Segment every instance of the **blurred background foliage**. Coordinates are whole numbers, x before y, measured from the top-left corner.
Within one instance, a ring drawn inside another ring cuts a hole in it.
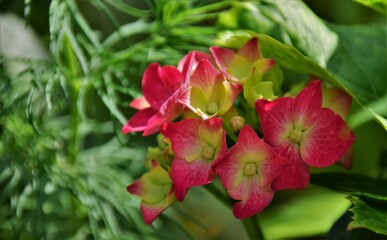
[[[293,46],[332,73],[359,101],[354,101],[351,116],[348,120],[357,137],[354,149],[354,163],[351,172],[381,179],[387,177],[386,95],[386,4],[382,1],[316,0],[304,1],[276,1],[120,0],[0,0],[0,136],[0,239],[231,239],[247,239],[241,223],[233,218],[231,212],[202,188],[193,190],[184,203],[176,203],[149,227],[144,224],[139,209],[139,199],[127,193],[125,187],[143,174],[147,147],[157,144],[154,136],[144,138],[139,134],[121,135],[121,127],[134,112],[128,105],[131,100],[141,94],[141,77],[146,66],[152,62],[176,65],[179,59],[191,50],[207,51],[210,45],[228,43],[225,39],[243,29],[267,34],[288,45]],[[337,239],[361,239],[365,237],[382,238],[383,226],[362,224],[362,208],[374,207],[375,197],[351,197],[359,229],[346,231],[352,213],[347,211],[351,204],[343,194],[312,186],[304,190],[278,192],[274,202],[259,215],[266,238],[273,239],[307,237]],[[285,67],[285,87],[289,90],[292,84],[307,79],[308,75]],[[382,189],[376,195],[378,213],[383,218],[387,210]],[[324,172],[344,172],[339,166],[333,166]],[[332,189],[332,184],[320,178],[320,184]],[[333,189],[350,194],[355,190],[341,189]],[[373,115],[366,108],[372,109]]]

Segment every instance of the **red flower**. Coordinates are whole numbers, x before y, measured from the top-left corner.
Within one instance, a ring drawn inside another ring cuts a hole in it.
[[[171,205],[174,199],[172,182],[166,170],[161,167],[155,160],[153,160],[151,170],[143,175],[140,179],[135,181],[135,182],[126,188],[128,192],[141,197],[141,203],[140,207],[145,223],[150,224],[166,209]]]
[[[199,186],[210,183],[216,176],[213,171],[213,167],[218,163],[223,160],[227,152],[226,140],[226,136],[222,126],[222,122],[220,118],[215,118],[204,121],[196,119],[188,119],[175,123],[170,123],[163,125],[161,132],[164,136],[170,139],[173,152],[175,155],[171,168],[171,173],[175,188],[175,193],[177,201],[183,201],[188,190],[195,186]]]
[[[131,106],[139,110],[140,110],[131,117],[127,123],[123,126],[122,130],[123,134],[133,132],[144,131],[143,136],[146,136],[158,132],[163,123],[172,121],[181,114],[183,107],[177,100],[179,95],[181,94],[184,89],[183,80],[182,76],[178,69],[172,66],[168,66],[160,67],[158,63],[153,63],[148,66],[143,75],[142,84],[143,96],[132,101]]]
[[[272,188],[272,183],[277,177],[281,175],[288,166],[288,162],[282,157],[278,155],[265,143],[259,138],[250,126],[245,125],[240,132],[237,143],[231,148],[224,161],[215,167],[215,171],[219,174],[222,184],[232,198],[240,201],[235,204],[233,210],[234,216],[238,218],[246,218],[256,214],[266,207],[271,201],[274,195],[274,191]]]
[[[269,143],[278,154],[288,159],[291,163],[285,173],[273,183],[273,188],[276,190],[287,188],[301,188],[306,186],[309,182],[310,173],[307,165],[318,167],[326,167],[338,161],[348,150],[352,145],[355,139],[354,134],[341,117],[328,108],[322,108],[322,97],[321,82],[314,80],[294,98],[286,97],[279,98],[271,102],[266,100],[257,100],[256,106],[260,119],[265,141]]]

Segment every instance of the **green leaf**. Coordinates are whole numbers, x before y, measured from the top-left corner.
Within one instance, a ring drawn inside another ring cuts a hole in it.
[[[387,235],[387,208],[381,206],[374,203],[364,201],[356,197],[349,196],[349,198],[354,205],[350,210],[354,213],[353,221],[349,224],[349,228],[366,228],[371,230],[377,233]]]
[[[265,236],[270,239],[286,239],[293,238],[298,239],[327,233],[340,216],[347,210],[350,204],[344,195],[318,188],[310,185],[308,188],[296,191],[283,191],[277,192],[273,201],[268,208],[259,213],[260,222]]]
[[[372,8],[377,11],[385,15],[387,15],[387,1],[385,0],[354,0],[354,1],[369,7]]]
[[[312,175],[311,179],[311,183],[315,185],[321,186],[336,191],[358,196],[362,196],[374,199],[379,200],[387,201],[387,180],[382,179],[378,179],[356,174],[336,173],[327,173],[323,174],[316,174]]]
[[[331,27],[338,33],[340,40],[339,46],[332,58],[328,64],[328,69],[332,71],[343,84],[347,87],[352,94],[356,96],[358,100],[363,106],[367,106],[376,118],[386,126],[387,123],[386,118],[387,114],[385,106],[387,99],[387,89],[386,82],[387,76],[385,67],[387,64],[385,46],[386,48],[386,37],[387,33],[385,25],[349,26],[344,26],[332,25]],[[373,102],[384,102],[384,107],[380,107]]]
[[[317,61],[320,65],[325,66],[328,61],[334,52],[338,42],[338,38],[336,34],[327,27],[317,16],[313,11],[308,8],[306,4],[301,1],[265,1],[266,5],[258,5],[258,7],[265,16],[280,26],[287,34],[291,41],[292,45],[301,50],[306,55]]]

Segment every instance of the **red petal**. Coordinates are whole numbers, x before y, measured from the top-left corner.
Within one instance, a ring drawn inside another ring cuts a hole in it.
[[[258,39],[255,37],[251,39],[235,54],[238,55],[239,55],[245,58],[249,61],[254,62],[261,58],[261,55],[258,48]]]
[[[286,168],[282,174],[275,179],[272,185],[273,190],[277,191],[284,189],[295,189],[302,188],[306,187],[309,183],[310,178],[310,174],[308,166],[302,161],[299,151],[298,146],[295,145],[287,141],[282,144],[282,145],[277,147],[273,147],[273,150],[278,154],[288,160],[288,168]]]
[[[142,110],[135,113],[123,127],[122,129],[122,133],[124,134],[132,132],[136,132],[143,131],[146,129],[148,121],[151,117],[157,113],[158,112],[151,108],[147,108],[147,109]]]
[[[199,140],[198,135],[198,129],[202,121],[197,119],[188,119],[175,123],[169,123],[162,126],[161,132],[163,135],[171,140],[172,148],[174,153],[177,158],[184,159],[189,161],[193,161],[201,156],[201,151],[202,147]]]
[[[209,183],[216,177],[213,173],[211,168],[212,162],[200,159],[198,159],[190,163],[184,160],[177,158],[175,158],[172,163],[171,169],[173,182],[174,182],[176,199],[179,201],[183,201],[185,197],[188,190],[193,187],[197,186],[201,186]]]
[[[252,216],[258,213],[264,209],[271,201],[273,199],[274,193],[273,191],[264,191],[259,188],[258,185],[257,181],[254,181],[254,182],[250,188],[251,190],[250,195],[247,201],[238,202],[234,205],[233,209],[233,213],[236,218],[241,219],[247,218]]]
[[[142,187],[140,179],[137,180],[127,187],[127,191],[132,194],[139,196],[141,196],[141,191]]]
[[[204,59],[200,61],[197,67],[191,77],[190,85],[197,87],[201,89],[206,93],[209,95],[213,91],[214,87],[218,82],[220,83],[224,81],[225,80],[221,74],[209,61]]]
[[[143,95],[154,109],[159,109],[174,93],[176,91],[181,87],[182,83],[182,77],[180,73],[176,68],[172,66],[168,66],[160,67],[158,63],[153,63],[148,66],[143,75],[142,81],[142,85]]]
[[[135,99],[131,102],[129,106],[138,110],[142,110],[148,108],[150,108],[151,107],[149,103],[145,98],[146,97],[142,96],[140,97],[139,97]]]
[[[314,80],[296,96],[295,101],[293,107],[293,119],[295,127],[300,130],[304,130],[310,127],[317,119],[321,110],[322,102],[322,95],[321,84],[319,80]]]
[[[216,63],[219,67],[220,69],[224,69],[228,68],[235,54],[232,50],[215,46],[214,46],[210,48],[210,51],[214,57]]]
[[[151,224],[162,212],[168,208],[170,204],[166,202],[167,203],[157,204],[159,205],[147,204],[147,203],[142,201],[140,206],[141,212],[143,216],[144,222],[147,224]]]
[[[202,59],[206,59],[211,62],[213,62],[211,55],[208,54],[204,52],[198,51],[191,51],[179,61],[178,65],[178,69],[181,71],[182,75],[184,78],[184,82],[188,82],[193,72],[196,68],[198,64]]]
[[[178,102],[178,98],[181,93],[182,88],[177,91],[160,107],[159,112],[150,118],[147,124],[147,126],[143,134],[143,136],[147,136],[155,133],[159,131],[160,129],[162,124],[174,121],[182,112],[184,108],[183,105]]]
[[[331,110],[326,108],[323,108],[316,122],[313,127],[305,132],[303,141],[301,143],[301,155],[303,160],[309,165],[317,167],[327,167],[338,161],[351,147],[355,139],[354,134],[342,118]]]
[[[256,109],[258,113],[261,123],[262,130],[265,140],[272,145],[277,146],[283,143],[290,133],[293,128],[292,115],[292,108],[294,101],[294,99],[287,97],[283,97],[275,100],[271,102],[263,99],[256,101]]]

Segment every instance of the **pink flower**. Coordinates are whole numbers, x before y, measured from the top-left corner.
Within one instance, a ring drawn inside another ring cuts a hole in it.
[[[207,59],[204,59],[199,62],[190,79],[188,88],[179,98],[179,102],[183,104],[192,111],[198,115],[203,119],[211,118],[216,116],[220,116],[229,110],[235,99],[242,90],[240,86],[228,82],[224,77]]]
[[[172,182],[169,176],[167,171],[160,166],[155,160],[153,160],[151,170],[143,175],[140,179],[135,181],[135,182],[126,188],[128,192],[141,197],[141,203],[140,207],[145,223],[150,224],[166,209],[171,205],[174,199],[174,192]]]
[[[260,51],[258,47],[258,39],[255,37],[249,40],[239,51],[235,52],[229,49],[219,47],[215,46],[211,47],[210,50],[217,64],[226,77],[228,79],[234,82],[244,84],[248,78],[250,78],[254,72],[265,72],[275,63],[273,59],[268,59],[262,58]]]
[[[216,176],[213,171],[214,166],[218,163],[223,160],[227,152],[226,140],[226,136],[222,126],[222,122],[220,118],[215,118],[203,121],[196,119],[188,119],[175,123],[169,123],[162,126],[161,133],[171,141],[171,145],[175,156],[171,166],[171,173],[175,188],[175,193],[177,201],[183,201],[188,190],[193,187],[207,184],[211,182]]]
[[[144,131],[143,136],[146,136],[157,132],[163,123],[172,121],[181,114],[184,106],[177,102],[178,97],[182,92],[184,87],[182,76],[178,69],[172,66],[168,66],[160,67],[158,63],[153,63],[148,66],[143,75],[142,84],[143,96],[132,101],[130,106],[139,110],[139,111],[132,116],[127,123],[123,126],[122,130],[123,134],[133,132]]]
[[[232,198],[241,201],[234,204],[233,213],[235,217],[240,219],[249,217],[255,215],[267,206],[273,198],[274,192],[271,185],[274,180],[283,173],[288,166],[288,161],[278,155],[265,143],[260,139],[249,125],[245,125],[240,132],[237,143],[231,148],[224,161],[215,167],[215,171],[219,174],[222,184]]]
[[[264,81],[264,76],[270,68],[276,72],[281,70],[275,68],[275,61],[271,59],[262,58],[258,45],[258,38],[252,38],[237,52],[232,51],[232,50],[214,46],[210,48],[217,64],[226,78],[232,82],[243,85],[243,94],[250,107],[254,107],[255,101],[261,98],[272,99],[276,98],[274,89],[279,89],[283,79],[278,77],[275,78],[271,77],[268,81]]]
[[[338,161],[348,150],[352,145],[355,139],[354,134],[341,117],[328,108],[322,108],[322,97],[321,82],[314,80],[294,98],[286,97],[279,98],[271,102],[266,100],[258,100],[256,103],[256,108],[258,112],[265,141],[269,143],[278,154],[288,159],[290,163],[289,167],[284,174],[273,183],[273,189],[278,190],[286,188],[301,188],[308,185],[310,176],[308,165],[316,167],[326,167]]]

